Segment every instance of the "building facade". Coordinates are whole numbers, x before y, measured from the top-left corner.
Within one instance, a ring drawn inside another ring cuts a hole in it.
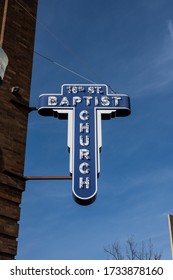
[[[2,84],[0,86],[0,260],[15,259],[17,252],[17,240],[19,232],[20,208],[22,197],[22,193],[25,189],[25,181],[23,178],[25,154],[27,127],[29,108],[30,91],[32,68],[34,43],[35,33],[37,5],[37,0],[0,0],[0,13],[1,47],[8,56],[8,64]]]

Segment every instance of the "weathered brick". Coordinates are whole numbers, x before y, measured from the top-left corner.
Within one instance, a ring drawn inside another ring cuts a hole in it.
[[[0,184],[0,198],[7,199],[5,200],[13,201],[15,203],[20,204],[21,200],[21,196],[22,196],[21,190],[19,190],[15,188],[12,186],[8,185]]]
[[[16,221],[12,219],[8,219],[5,217],[0,216],[0,230],[1,234],[8,236],[11,236],[17,238],[18,236],[19,226],[16,222]]]
[[[17,242],[16,238],[9,238],[9,237],[5,235],[1,235],[0,233],[0,252],[2,252],[2,257],[3,255],[3,253],[9,254],[9,257],[11,254],[11,259],[14,259],[14,257],[16,254],[17,246]],[[0,259],[2,259],[1,257],[1,253],[0,255]]]
[[[7,200],[2,198],[0,198],[0,216],[2,216],[13,219],[17,221],[20,219],[20,209],[19,205],[15,203],[11,200]]]

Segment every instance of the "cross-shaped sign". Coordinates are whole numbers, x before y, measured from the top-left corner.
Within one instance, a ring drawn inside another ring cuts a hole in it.
[[[70,152],[70,172],[72,175],[72,190],[75,201],[82,205],[87,205],[91,203],[95,200],[97,192],[97,178],[100,172],[100,153],[102,144],[101,135],[101,119],[110,119],[114,117],[127,116],[130,114],[130,100],[127,94],[117,94],[108,92],[108,86],[100,84],[82,85],[84,84],[76,85],[68,85],[66,84],[62,86],[61,94],[44,94],[40,95],[38,113],[44,116],[52,116],[57,117],[60,119],[68,119],[68,145]]]

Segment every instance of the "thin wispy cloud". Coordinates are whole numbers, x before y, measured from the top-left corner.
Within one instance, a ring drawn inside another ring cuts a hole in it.
[[[169,20],[168,23],[168,30],[170,35],[173,41],[173,21],[171,20]]]
[[[129,76],[130,80],[129,83],[132,87],[132,91],[135,98],[138,97],[157,94],[161,89],[165,94],[164,90],[168,86],[173,82],[173,20],[166,21],[166,28],[164,24],[162,25],[160,35],[158,40],[153,41],[151,46],[146,52],[144,44],[144,52],[142,52],[140,58],[139,56],[133,57],[133,59],[129,61],[128,65],[128,69],[133,69],[132,73],[129,71]]]

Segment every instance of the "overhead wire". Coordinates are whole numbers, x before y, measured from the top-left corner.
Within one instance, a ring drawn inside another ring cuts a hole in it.
[[[48,61],[70,72],[73,74],[74,74],[80,77],[81,78],[82,78],[93,84],[98,84],[95,81],[91,80],[80,74],[66,67],[59,63],[44,55],[43,55],[36,51],[34,51],[34,53]],[[112,93],[117,94],[118,94],[107,82],[106,84],[108,87],[112,92]]]
[[[15,0],[18,5],[23,9],[43,28],[59,43],[69,52],[76,58],[80,59],[80,61],[81,61],[80,57],[68,47],[59,39],[58,38],[53,32],[49,30],[49,28],[45,25],[28,11],[18,0]],[[90,79],[89,79],[73,70],[57,62],[52,59],[47,57],[48,56],[43,55],[36,51],[34,51],[34,53],[46,60],[67,71],[70,72],[75,75],[85,80],[94,84],[96,84],[96,82],[95,82]],[[113,93],[117,94],[118,93],[114,90],[112,88],[108,83],[105,83],[108,87]]]
[[[58,66],[68,71],[69,72],[71,72],[73,74],[77,75],[77,76],[86,80],[89,82],[94,83],[92,84],[96,84],[97,83],[93,81],[74,71],[70,69],[55,61],[49,58],[48,57],[41,54],[36,51],[33,52],[35,53],[39,56],[56,65],[57,66]]]
[[[51,32],[49,28],[34,16],[17,0],[15,0],[17,4],[29,14],[41,27],[47,31],[47,33],[49,33],[58,43],[62,45],[62,47],[63,47],[74,56],[79,59],[80,59],[78,55],[74,52],[70,49],[72,48],[67,47],[52,31]]]

